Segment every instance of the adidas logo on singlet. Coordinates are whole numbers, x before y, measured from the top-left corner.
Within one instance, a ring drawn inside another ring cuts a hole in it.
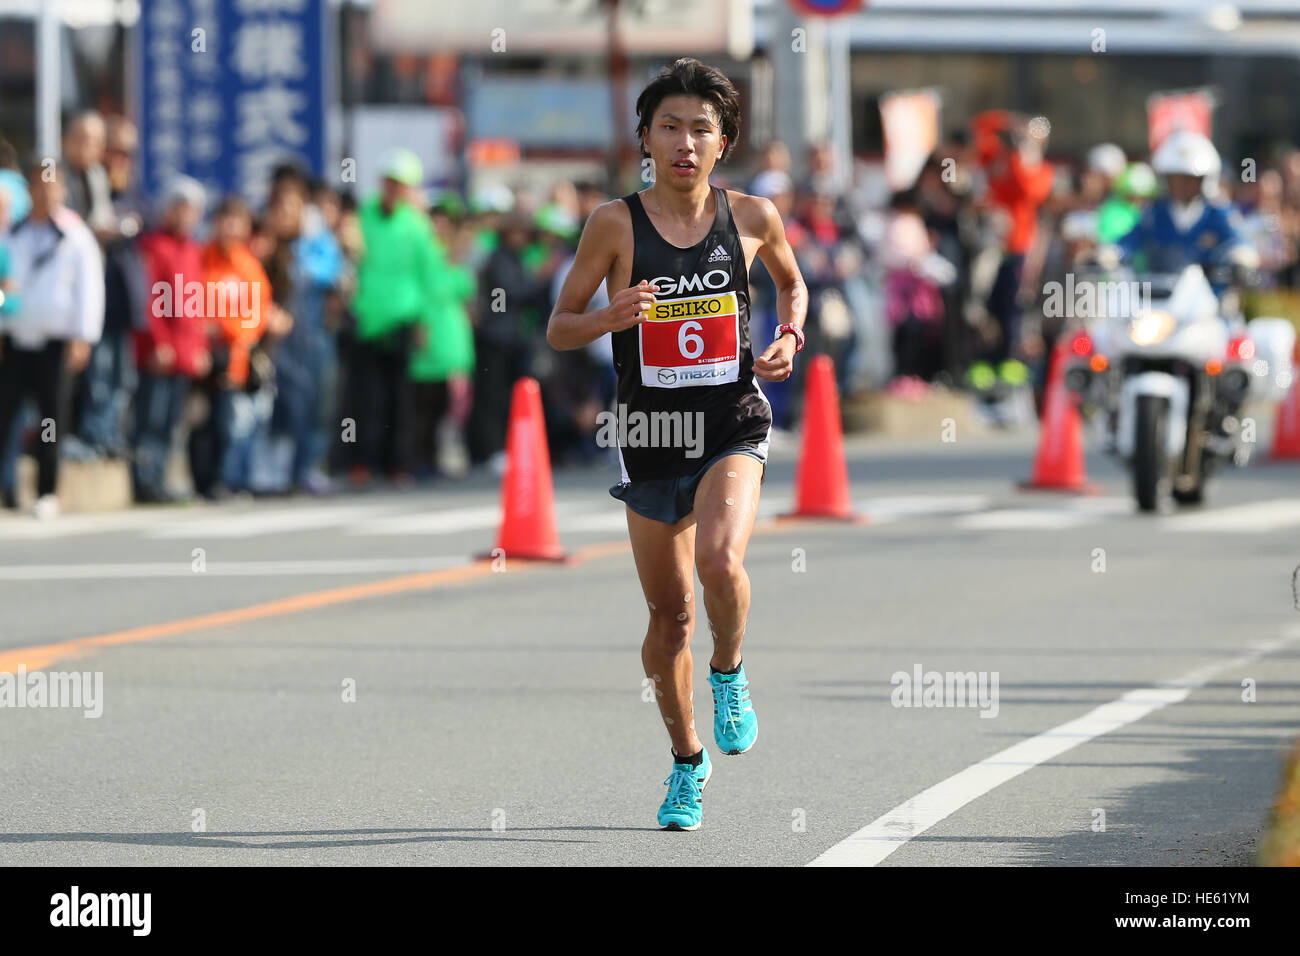
[[[712,253],[707,261],[709,262],[730,261],[731,257],[727,251],[719,244]]]

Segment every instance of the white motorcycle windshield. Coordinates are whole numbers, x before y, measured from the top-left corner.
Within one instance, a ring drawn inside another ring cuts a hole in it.
[[[1217,298],[1201,267],[1197,265],[1189,265],[1183,270],[1175,284],[1168,301],[1159,307],[1170,313],[1181,323],[1198,320],[1207,314],[1215,314],[1217,310]]]

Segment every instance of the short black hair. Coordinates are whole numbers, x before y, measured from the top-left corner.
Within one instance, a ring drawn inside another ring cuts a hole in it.
[[[214,211],[213,216],[216,218],[228,215],[241,215],[247,217],[251,222],[253,218],[251,209],[239,194],[229,194],[224,197]]]
[[[296,190],[306,204],[310,199],[310,187],[308,176],[299,165],[291,161],[284,161],[274,167],[271,174],[270,187],[267,199],[268,204],[277,198],[284,189],[289,188]]]
[[[306,185],[307,181],[307,176],[299,165],[292,161],[284,161],[276,164],[271,173],[271,180],[273,184],[279,184],[287,180],[296,180]]]
[[[728,142],[718,161],[724,161],[732,151],[738,139],[740,122],[739,95],[734,85],[721,71],[690,57],[683,57],[666,67],[643,89],[636,102],[638,121],[636,136],[641,145],[641,157],[649,156],[644,146],[643,133],[650,125],[657,109],[664,98],[674,95],[686,95],[698,97],[712,106],[718,115],[718,126]]]

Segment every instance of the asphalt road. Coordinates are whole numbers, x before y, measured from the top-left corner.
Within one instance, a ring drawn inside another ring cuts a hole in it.
[[[744,654],[762,733],[751,753],[727,758],[712,748],[704,625],[696,639],[697,712],[716,763],[699,832],[662,833],[654,820],[669,767],[668,743],[654,705],[643,701],[639,654],[645,614],[610,469],[556,473],[561,540],[581,561],[561,567],[510,562],[498,573],[466,560],[494,543],[497,490],[491,477],[428,491],[74,516],[47,523],[0,517],[0,672],[32,667],[103,674],[99,718],[73,708],[0,708],[0,864],[580,864],[1185,865],[1250,864],[1280,773],[1280,754],[1300,730],[1300,615],[1293,606],[1291,573],[1300,561],[1300,465],[1259,465],[1225,475],[1202,512],[1137,516],[1123,474],[1094,453],[1088,465],[1103,494],[1080,498],[1016,490],[1033,461],[1032,435],[939,442],[850,442],[854,503],[873,520],[864,525],[767,522],[792,502],[793,448],[777,449],[747,562],[755,594]],[[996,713],[991,706],[893,706],[893,675],[917,669],[997,675]]]

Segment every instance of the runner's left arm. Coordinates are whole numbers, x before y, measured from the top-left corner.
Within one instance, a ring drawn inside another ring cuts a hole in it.
[[[747,197],[756,226],[755,232],[763,239],[757,254],[766,267],[778,291],[777,306],[778,324],[803,328],[808,310],[808,291],[791,248],[786,239],[784,225],[775,207],[769,199],[758,197]],[[795,337],[787,332],[754,359],[754,374],[767,381],[783,381],[791,375],[796,346]]]

